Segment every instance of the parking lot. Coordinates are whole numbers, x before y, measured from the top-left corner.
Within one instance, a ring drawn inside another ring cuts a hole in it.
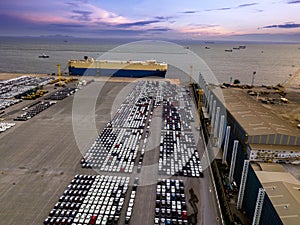
[[[48,217],[45,219],[44,224],[114,224],[118,223],[122,208],[123,208],[124,202],[128,187],[129,181],[129,177],[125,177],[93,175],[75,175],[68,187],[50,212]]]
[[[81,153],[78,148],[74,137],[72,123],[72,109],[73,97],[71,96],[49,108],[33,118],[25,122],[20,122],[10,129],[0,134],[0,203],[0,224],[6,225],[25,224],[42,224],[59,198],[71,181],[75,174],[84,174],[88,172],[83,170],[79,163],[82,157]],[[97,111],[111,111],[113,100],[124,85],[124,83],[107,83],[103,89],[104,92],[111,91],[109,96],[103,95],[97,102]],[[106,123],[98,122],[99,131],[103,129]],[[102,115],[102,120],[109,121],[109,115]],[[13,110],[21,108],[17,104]],[[96,136],[90,138],[94,140]],[[89,174],[94,171],[88,171]]]
[[[0,205],[0,224],[27,224],[41,224],[46,220],[46,224],[51,224],[55,220],[50,217],[63,213],[65,220],[72,218],[78,222],[74,224],[86,224],[91,220],[98,224],[108,224],[115,219],[108,213],[117,211],[119,205],[113,205],[103,214],[99,214],[97,210],[101,211],[102,207],[97,198],[97,204],[81,207],[72,203],[78,204],[81,200],[88,201],[86,195],[79,197],[78,192],[74,198],[60,201],[61,196],[71,190],[73,194],[76,190],[85,188],[88,193],[89,186],[70,187],[76,180],[75,175],[93,175],[112,176],[117,180],[123,177],[128,177],[129,186],[124,197],[124,204],[118,218],[118,224],[122,224],[126,221],[131,224],[155,224],[157,182],[161,179],[169,178],[183,181],[184,185],[187,216],[191,215],[194,221],[202,221],[202,215],[198,212],[202,207],[200,193],[208,181],[200,178],[201,164],[196,146],[193,142],[193,126],[192,109],[186,110],[190,106],[186,94],[182,94],[183,89],[171,84],[169,88],[154,81],[133,86],[136,91],[132,91],[117,107],[115,116],[111,119],[109,114],[101,114],[101,112],[111,112],[115,98],[122,89],[125,83],[117,82],[107,82],[101,91],[102,95],[97,100],[95,111],[98,112],[96,123],[99,135],[88,135],[87,140],[88,145],[86,153],[82,155],[78,148],[73,132],[72,119],[72,96],[61,101],[27,121],[0,135],[0,166],[0,201],[5,203]],[[183,221],[181,217],[185,218],[185,214],[169,211],[164,214],[158,213],[165,216],[164,220],[166,224],[175,219]],[[170,118],[159,120],[162,116],[164,102],[172,102]],[[95,87],[99,82],[95,82],[76,94],[85,95],[84,90]],[[160,158],[162,163],[166,162],[166,169],[159,172]],[[160,141],[167,138],[169,142],[164,150],[164,146]],[[135,177],[139,177],[139,187],[134,188]],[[93,185],[96,180],[86,179],[87,185]],[[184,157],[188,159],[179,163],[179,159]],[[71,213],[78,206],[76,215]],[[169,144],[176,148],[168,149]],[[178,95],[179,99],[170,99]],[[85,208],[93,211],[84,212]],[[205,170],[204,177],[209,175]],[[52,209],[60,209],[56,213]],[[181,127],[176,126],[176,121]],[[162,99],[167,96],[166,101]]]

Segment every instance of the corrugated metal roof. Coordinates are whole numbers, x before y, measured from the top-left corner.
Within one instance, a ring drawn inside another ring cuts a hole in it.
[[[226,89],[222,89],[226,107],[234,118],[236,119],[243,128],[249,136],[279,134],[293,136],[300,136],[300,130],[292,124],[285,120],[281,118],[274,112],[272,112],[264,107],[259,103],[249,96],[243,91],[231,88]]]
[[[293,176],[289,173],[285,172],[272,172],[272,168],[267,168],[263,163],[260,167],[263,165],[264,171],[255,171],[256,174],[269,197],[273,205],[282,221],[286,225],[298,225],[300,217],[300,182]],[[278,169],[275,165],[274,171]]]
[[[277,172],[286,172],[284,168],[281,164],[271,163],[257,163],[262,171]]]

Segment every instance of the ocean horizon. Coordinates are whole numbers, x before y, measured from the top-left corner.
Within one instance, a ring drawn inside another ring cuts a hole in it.
[[[179,47],[175,50],[164,48],[157,53],[157,55],[162,54],[174,54],[185,54],[184,50],[194,54],[206,63],[217,79],[219,83],[229,82],[233,79],[239,79],[241,83],[250,84],[254,70],[256,72],[255,81],[255,85],[274,85],[284,82],[300,68],[300,44],[296,43],[240,41],[216,40],[176,40],[172,41],[164,40],[150,40],[152,45],[160,42],[171,43]],[[142,45],[146,40],[150,44],[149,40],[132,39],[82,38],[54,35],[56,36],[32,37],[0,37],[0,73],[40,73],[51,74],[57,71],[56,65],[61,64],[62,71],[67,73],[67,61],[70,59],[81,59],[85,56],[102,59],[109,53],[115,53],[106,59],[141,60],[146,59],[147,55],[152,58],[156,57],[153,46],[149,45]],[[42,54],[50,55],[48,59],[42,59],[38,57]],[[175,68],[169,73],[176,73],[182,68]],[[245,46],[245,49],[237,49],[241,45]],[[182,63],[188,64],[189,60],[183,61],[180,59]],[[170,68],[177,66],[170,64]],[[168,57],[163,57],[168,62]],[[127,49],[123,51],[119,49]]]

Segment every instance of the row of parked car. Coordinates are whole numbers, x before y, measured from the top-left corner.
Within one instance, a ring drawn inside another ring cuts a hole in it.
[[[167,130],[174,130],[181,131],[179,130],[191,131],[191,122],[194,122],[194,120],[191,109],[189,105],[179,106],[179,102],[177,101],[164,99],[163,102],[162,129]],[[181,104],[185,104],[186,103],[182,101],[184,100],[180,100]]]
[[[138,129],[144,129],[146,126],[147,119],[149,115],[153,109],[153,103],[157,96],[158,90],[154,89],[156,88],[160,82],[144,81],[140,81],[136,83],[136,84],[133,90],[129,94],[116,112],[112,120],[108,124],[109,127],[127,128]]]
[[[0,98],[3,99],[10,99],[15,97],[21,94],[25,93],[34,89],[36,87],[34,86],[14,86],[10,88],[8,88],[3,92],[5,93],[0,94]]]
[[[133,104],[139,99],[146,97],[156,96],[157,92],[158,92],[159,88],[165,81],[160,82],[158,81],[139,81],[135,83],[133,89],[128,95],[124,101],[123,103],[126,104]]]
[[[173,175],[193,177],[202,177],[203,175],[202,167],[197,150],[191,127],[191,124],[194,120],[191,109],[191,99],[188,90],[184,87],[177,86],[172,84],[169,84],[164,86],[162,93],[163,97],[162,107],[162,126],[160,146],[159,168],[158,169],[159,174],[171,176]]]
[[[6,109],[7,108],[13,105],[20,103],[22,100],[18,99],[0,99],[0,110]]]
[[[159,174],[164,175],[175,175],[193,177],[202,177],[203,175],[202,167],[197,150],[192,132],[170,131],[162,131],[161,136],[160,146],[159,167]]]
[[[56,103],[55,101],[43,101],[36,105],[35,106],[35,107],[23,113],[15,118],[13,119],[16,121],[24,121],[28,120],[45,110]]]
[[[125,216],[125,225],[130,224],[130,221],[132,216],[133,208],[135,200],[136,195],[137,187],[139,183],[139,178],[137,177],[135,177],[133,186],[131,192],[128,205]]]
[[[0,125],[0,133],[4,132],[14,126],[15,126],[15,123],[13,123],[1,122]]]
[[[186,202],[184,188],[184,184],[182,180],[166,179],[159,179],[157,184],[156,195],[155,212],[154,225],[162,225],[160,224],[168,225],[188,225],[188,220]]]
[[[78,88],[74,87],[66,87],[57,91],[52,94],[45,97],[45,100],[61,100],[69,96],[74,94],[74,93],[78,91]]]
[[[8,99],[24,93],[33,89],[37,87],[38,86],[42,86],[48,84],[54,78],[48,77],[42,77],[26,76],[23,76],[19,77],[3,81],[0,81],[0,98]]]
[[[130,94],[126,98],[123,103],[119,108],[111,121],[111,125],[114,127],[118,127],[138,129],[142,129],[146,126],[146,122],[151,106],[151,101],[153,97],[153,86],[149,86],[149,82],[143,81],[139,81]]]
[[[82,159],[81,164],[83,168],[93,168],[102,171],[131,173],[134,167],[141,139],[144,132],[147,125],[147,120],[149,116],[149,113],[153,107],[152,101],[152,97],[147,97],[149,87],[153,87],[149,86],[148,82],[138,82],[138,83],[130,94],[126,98],[124,102],[117,111],[112,120],[108,122],[106,128],[100,133],[98,137]],[[137,172],[141,171],[142,162],[144,154],[141,154],[137,167]]]
[[[178,114],[177,109],[170,101],[164,100],[163,103],[163,112],[162,116],[163,122],[163,129],[166,130],[175,130],[179,131],[182,130],[181,127],[181,121],[179,113]]]
[[[115,114],[113,119],[110,121],[112,126],[115,127],[129,128],[138,129],[143,129],[145,126],[149,110],[149,107],[150,99],[148,99],[144,101],[142,100],[137,100],[137,102],[133,105],[122,104]]]
[[[113,146],[120,132],[120,129],[116,128],[115,129],[109,128],[106,127],[99,135],[92,145],[81,160],[81,164],[83,168],[101,167],[101,163],[104,162],[107,157],[108,153]]]
[[[182,123],[182,130],[187,131],[191,131],[191,123],[194,122],[195,122],[193,114],[191,108],[192,110],[192,108],[191,104],[192,100],[190,96],[189,89],[188,89],[185,87],[181,87],[181,94],[178,99],[180,102],[179,107],[178,105],[177,110],[180,116]]]
[[[85,155],[81,161],[82,167],[84,168],[88,167],[89,168],[99,169],[101,171],[120,172],[131,173],[134,166],[134,162],[136,158],[140,141],[141,140],[142,130],[138,129],[132,130],[134,129],[109,128],[106,128],[99,136]]]
[[[181,124],[182,130],[187,131],[191,131],[191,122],[194,122],[194,118],[192,114],[192,112],[190,108],[182,107],[178,107],[178,109],[177,110],[180,116],[181,120]]]
[[[76,175],[73,179],[71,183],[64,192],[63,194],[50,212],[48,217],[44,221],[44,225],[57,224],[71,225],[72,224],[80,225],[87,224],[91,225],[95,224],[108,225],[117,224],[120,218],[120,215],[124,202],[129,183],[129,177],[108,176],[100,175]]]

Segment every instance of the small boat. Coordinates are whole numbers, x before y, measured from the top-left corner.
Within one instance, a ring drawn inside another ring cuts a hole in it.
[[[47,55],[44,53],[41,55],[39,55],[39,58],[49,58],[49,55]]]
[[[225,49],[225,52],[232,52],[234,50],[230,49]]]
[[[211,48],[206,46],[205,49],[209,49]]]
[[[246,46],[244,45],[239,46],[240,49],[246,49]]]
[[[240,48],[238,47],[233,47],[234,50],[240,50]]]

